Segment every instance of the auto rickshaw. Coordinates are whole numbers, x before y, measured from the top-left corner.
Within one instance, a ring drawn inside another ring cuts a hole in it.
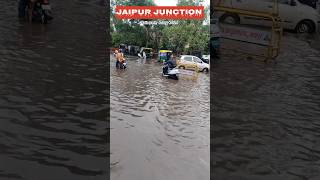
[[[169,60],[172,54],[172,51],[170,50],[160,50],[159,53],[159,57],[158,61],[161,62],[165,62]]]
[[[153,56],[153,49],[151,48],[147,48],[143,47],[142,49],[141,47],[140,53],[137,55],[141,58],[145,58],[144,57],[143,53],[144,54],[146,55],[146,58],[152,58]]]

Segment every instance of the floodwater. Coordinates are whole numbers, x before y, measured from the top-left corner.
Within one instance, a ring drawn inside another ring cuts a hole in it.
[[[55,180],[60,179],[95,180],[107,178],[107,149],[106,144],[107,130],[106,123],[107,111],[106,98],[108,94],[107,87],[107,64],[105,60],[105,20],[103,16],[105,9],[101,1],[95,0],[84,1],[76,0],[52,1],[53,10],[55,19],[49,25],[33,24],[19,21],[17,17],[17,1],[7,0],[1,0],[0,5],[0,121],[0,180],[10,179],[27,180]]]
[[[111,62],[110,71],[111,75],[110,84],[111,90],[110,94],[111,112],[110,127],[111,171],[111,180],[210,180],[210,151],[209,147],[210,141],[209,133],[210,127],[210,121],[209,74],[200,74],[197,81],[193,81],[189,79],[182,78],[177,81],[164,78],[161,74],[162,69],[161,65],[154,60],[148,61],[139,60],[135,57],[128,57],[128,68],[125,70],[117,70],[115,67],[115,60],[113,56],[110,56]]]
[[[213,180],[265,180],[269,179],[276,180],[316,180],[320,179],[320,87],[320,52],[316,42],[304,37],[298,37],[292,34],[286,34],[283,39],[281,55],[277,58],[277,63],[266,63],[240,59],[235,56],[225,56],[212,71],[212,82],[213,86],[211,100],[213,111],[213,123],[211,127],[211,153],[211,164]]]

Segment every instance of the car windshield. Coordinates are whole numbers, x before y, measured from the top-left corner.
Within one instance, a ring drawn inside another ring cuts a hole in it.
[[[147,53],[150,53],[151,51],[151,49],[144,49],[143,51]]]
[[[202,60],[197,57],[194,57],[195,62],[200,63],[202,63]]]
[[[166,56],[166,53],[160,53],[160,55],[161,57]]]
[[[192,61],[192,57],[188,56],[184,56],[183,59],[184,60],[188,61]]]

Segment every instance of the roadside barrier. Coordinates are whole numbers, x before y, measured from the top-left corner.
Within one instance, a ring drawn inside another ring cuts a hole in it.
[[[197,80],[199,75],[199,69],[197,65],[193,64],[181,64],[178,60],[177,62],[177,66],[179,69],[180,74],[180,78],[190,79],[193,80]]]
[[[244,16],[252,18],[260,19],[270,24],[270,26],[257,26],[241,24],[241,22],[237,23],[228,23],[219,21],[218,25],[220,30],[221,45],[221,49],[231,51],[250,57],[267,61],[271,59],[276,59],[280,52],[280,44],[282,37],[283,30],[282,28],[281,21],[278,14],[278,4],[277,0],[275,0],[271,12],[260,12],[251,10],[239,9],[229,7],[225,7],[222,2],[216,3],[216,6],[213,7],[214,11],[214,16],[218,15],[217,19],[221,18],[222,16],[226,14],[238,17],[240,16]],[[243,44],[239,46],[229,46],[223,45],[228,42],[231,42],[227,44]],[[254,48],[248,48],[250,45]],[[260,50],[253,50],[255,48]]]

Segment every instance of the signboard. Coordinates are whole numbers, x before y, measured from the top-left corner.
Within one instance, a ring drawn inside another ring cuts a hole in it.
[[[236,40],[244,42],[262,45],[268,46],[270,44],[271,36],[272,35],[270,29],[254,28],[238,25],[224,24],[220,23],[220,33],[222,38]]]

